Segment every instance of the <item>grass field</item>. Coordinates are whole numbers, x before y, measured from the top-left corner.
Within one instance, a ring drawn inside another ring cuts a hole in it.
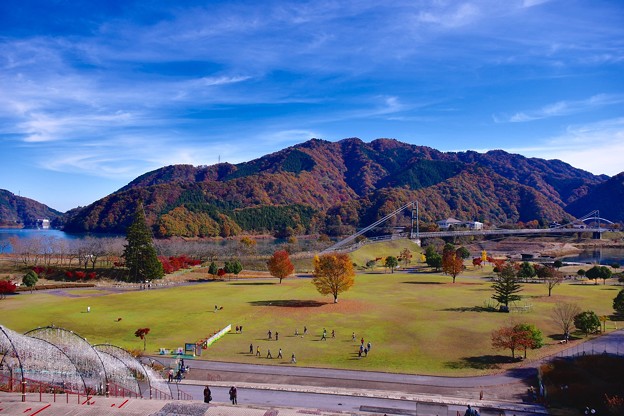
[[[229,333],[204,352],[204,357],[224,361],[287,365],[292,353],[296,353],[298,365],[427,374],[452,375],[482,374],[503,368],[508,351],[492,350],[490,331],[513,321],[532,323],[543,331],[548,345],[539,351],[528,351],[529,359],[553,353],[560,347],[556,340],[557,328],[548,317],[556,302],[576,302],[585,310],[592,309],[599,315],[611,315],[612,301],[620,288],[616,286],[566,283],[555,288],[550,298],[543,284],[526,284],[518,306],[526,307],[526,312],[501,313],[487,312],[482,308],[492,295],[491,283],[487,278],[492,269],[473,270],[471,265],[452,285],[450,276],[420,271],[387,273],[382,270],[358,274],[353,289],[339,296],[339,302],[334,305],[330,296],[322,297],[307,278],[289,278],[278,284],[278,279],[246,279],[218,282],[208,282],[151,290],[119,292],[104,288],[22,293],[0,301],[0,324],[19,332],[52,324],[72,330],[94,343],[107,342],[129,349],[140,349],[144,343],[133,335],[136,329],[146,327],[151,329],[147,339],[148,353],[156,353],[160,347],[173,349],[206,337],[229,324],[243,326],[243,334]],[[361,337],[373,344],[369,357],[358,359],[357,348]],[[360,265],[373,256],[382,257],[384,253],[360,251],[353,260]],[[249,343],[260,346],[262,359],[248,354]],[[279,348],[283,349],[284,360],[265,359],[268,347],[276,358]],[[279,332],[279,341],[267,341],[267,332]],[[304,325],[308,327],[309,335],[294,337],[295,328],[302,334]],[[330,336],[327,341],[319,340],[324,327]],[[224,306],[222,310],[214,312],[214,305]],[[331,330],[336,330],[336,339],[331,338]],[[351,340],[352,332],[356,334],[357,342]]]

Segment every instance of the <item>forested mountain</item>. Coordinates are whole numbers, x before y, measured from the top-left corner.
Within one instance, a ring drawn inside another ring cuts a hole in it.
[[[412,145],[389,139],[380,139],[367,143],[355,138],[334,142],[313,139],[251,161],[234,165],[226,163],[208,166],[172,165],[144,174],[116,192],[84,208],[68,213],[66,229],[70,231],[123,232],[129,223],[137,201],[143,200],[147,217],[157,236],[231,236],[242,232],[295,234],[318,232],[340,234],[371,223],[410,201],[419,200],[421,221],[431,222],[451,216],[464,220],[475,220],[495,224],[533,221],[563,221],[573,218],[565,211],[568,205],[585,199],[591,189],[607,181],[608,177],[594,175],[557,160],[529,158],[501,151],[445,153],[428,147]]]
[[[60,212],[50,208],[45,205],[31,199],[15,195],[7,190],[0,189],[0,227],[36,227],[36,219],[49,219],[53,224],[57,222],[62,215]]]
[[[606,218],[612,221],[624,222],[624,172],[621,173],[594,187],[583,197],[576,200],[567,207],[568,212],[578,217],[586,214],[595,209],[599,210],[601,217]]]

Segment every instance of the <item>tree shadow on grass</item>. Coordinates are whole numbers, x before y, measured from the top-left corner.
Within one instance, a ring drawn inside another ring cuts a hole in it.
[[[501,369],[500,365],[517,362],[517,360],[509,356],[497,355],[482,355],[484,356],[464,357],[457,361],[451,361],[444,363],[445,367],[453,369],[466,369],[466,368],[482,370]]]
[[[253,306],[266,306],[289,307],[318,307],[328,304],[324,302],[320,302],[312,300],[296,300],[292,299],[290,300],[276,300],[256,301],[248,302]]]
[[[491,310],[487,308],[479,306],[472,306],[470,307],[464,307],[446,308],[441,310],[441,311],[462,312],[495,312],[495,310]]]
[[[551,334],[546,337],[554,341],[559,341],[564,340],[564,334]],[[582,337],[573,335],[574,334],[570,333],[568,339],[570,342],[573,341],[582,339]]]
[[[403,283],[407,284],[424,285],[435,285],[444,284],[441,282],[423,281],[422,282],[410,281],[403,281],[405,282],[400,282]]]
[[[275,285],[278,283],[276,282],[231,282],[233,283],[228,283],[228,285],[237,285],[254,286],[271,285]]]

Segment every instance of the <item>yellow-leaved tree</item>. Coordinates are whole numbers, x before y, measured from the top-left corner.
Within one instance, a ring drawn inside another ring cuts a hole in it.
[[[348,290],[354,284],[355,272],[351,259],[347,254],[341,253],[332,253],[314,257],[314,275],[312,282],[320,293],[324,295],[332,294],[334,298],[334,303],[338,303],[338,294]]]

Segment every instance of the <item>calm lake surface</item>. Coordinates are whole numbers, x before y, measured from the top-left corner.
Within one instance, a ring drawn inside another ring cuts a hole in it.
[[[60,230],[50,229],[26,229],[4,228],[0,228],[0,252],[9,253],[12,251],[9,241],[10,238],[17,237],[21,239],[36,238],[40,237],[55,238],[63,240],[74,240],[84,238],[88,236],[95,237],[119,237],[119,235],[105,234],[86,234],[88,233],[71,234]]]
[[[618,263],[624,267],[624,248],[603,248],[599,249],[582,251],[578,255],[561,258],[562,262],[572,262],[607,265],[610,265],[614,263]]]

